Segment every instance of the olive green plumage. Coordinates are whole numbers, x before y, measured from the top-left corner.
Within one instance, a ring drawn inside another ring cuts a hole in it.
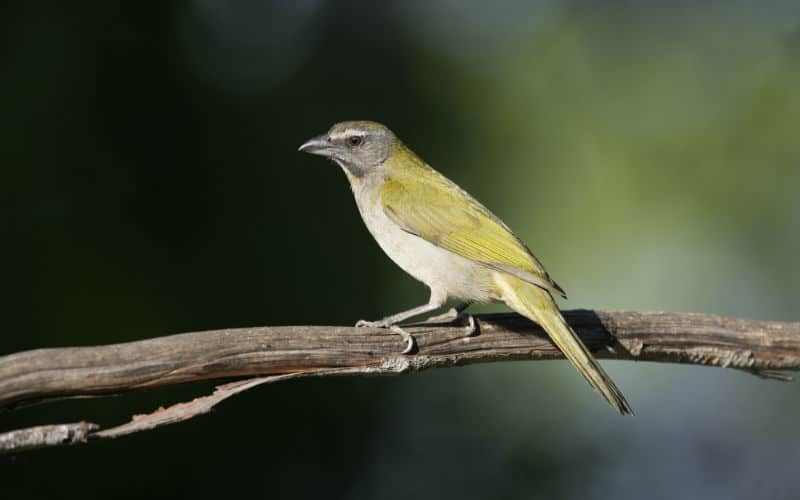
[[[387,176],[380,188],[381,203],[389,218],[405,230],[451,252],[494,269],[507,272],[531,283],[564,296],[564,292],[549,276],[542,265],[519,238],[497,217],[454,183],[424,163],[404,145],[397,142],[386,161]]]
[[[565,356],[610,405],[622,414],[633,414],[623,395],[560,314],[551,294],[565,295],[563,291],[550,277],[542,265],[521,240],[494,214],[451,181],[429,166],[408,148],[387,128],[376,122],[340,122],[328,132],[305,143],[300,150],[330,158],[345,170],[364,222],[381,247],[400,267],[430,288],[431,298],[427,304],[375,321],[359,321],[360,326],[391,327],[412,342],[411,337],[396,325],[404,320],[440,309],[448,297],[470,302],[500,301],[539,324],[548,334]]]

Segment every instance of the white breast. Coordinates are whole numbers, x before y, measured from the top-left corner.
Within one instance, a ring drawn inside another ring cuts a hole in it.
[[[473,302],[489,302],[492,298],[487,288],[492,281],[489,269],[439,247],[405,231],[387,217],[378,199],[379,189],[366,183],[356,182],[351,184],[359,211],[368,229],[385,253],[406,272],[429,287],[433,294],[440,293],[450,297]]]

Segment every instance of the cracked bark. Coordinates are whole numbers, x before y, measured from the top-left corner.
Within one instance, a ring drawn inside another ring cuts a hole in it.
[[[563,357],[537,325],[513,313],[475,316],[480,335],[465,338],[459,325],[407,327],[416,338],[418,350],[410,355],[401,355],[403,339],[387,330],[345,327],[301,326],[247,328],[188,333],[115,345],[40,349],[0,357],[0,409],[12,410],[17,407],[70,397],[99,396],[203,380],[239,377],[250,378],[219,386],[213,394],[136,417],[126,424],[103,430],[88,422],[27,428],[0,434],[0,454],[111,438],[182,421],[207,412],[216,404],[253,386],[298,377],[341,375],[393,375],[429,369],[499,361],[555,359]],[[784,380],[790,378],[782,372],[800,369],[800,324],[749,320],[702,314],[577,310],[564,312],[567,320],[598,358],[707,365],[739,369],[768,378]]]

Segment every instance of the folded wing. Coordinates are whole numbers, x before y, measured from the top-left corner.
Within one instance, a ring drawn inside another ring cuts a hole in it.
[[[442,175],[426,166],[421,166],[412,172],[388,178],[381,187],[381,201],[386,215],[404,230],[442,248],[492,269],[510,274],[549,291],[565,297],[563,290],[552,280],[541,264],[520,239],[516,237],[507,226],[476,200]]]

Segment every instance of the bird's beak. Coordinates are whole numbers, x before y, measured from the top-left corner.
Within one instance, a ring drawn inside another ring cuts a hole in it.
[[[323,134],[307,141],[299,147],[298,151],[316,155],[325,156],[330,157],[335,145],[331,143],[327,134]]]

